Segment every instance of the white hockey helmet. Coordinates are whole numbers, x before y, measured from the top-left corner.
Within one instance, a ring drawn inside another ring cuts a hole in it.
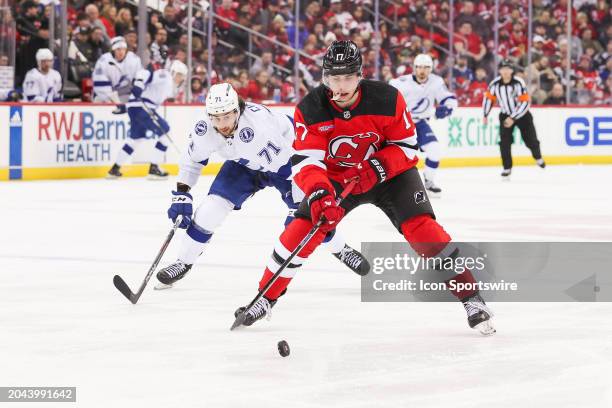
[[[123,48],[127,49],[128,48],[127,43],[124,37],[120,36],[116,36],[111,39],[111,50],[113,51],[117,49]]]
[[[415,57],[413,64],[414,68],[419,67],[417,66],[424,67],[428,67],[432,69],[433,69],[433,61],[430,55],[426,54],[420,54]]]
[[[206,99],[207,114],[218,115],[228,113],[235,110],[239,112],[240,110],[238,94],[229,83],[220,83],[211,86]]]
[[[173,77],[177,74],[182,74],[183,76],[187,76],[188,71],[188,67],[182,62],[179,60],[175,60],[171,63],[170,68],[170,73]]]
[[[39,65],[41,61],[49,60],[53,60],[54,58],[53,54],[50,49],[46,48],[40,48],[36,53],[36,60]]]

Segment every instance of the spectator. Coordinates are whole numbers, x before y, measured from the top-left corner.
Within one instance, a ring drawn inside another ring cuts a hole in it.
[[[473,1],[464,1],[466,2],[461,2],[463,6],[461,12],[455,20],[455,24],[460,27],[464,23],[466,22],[470,24],[476,34],[482,38],[487,38],[490,34],[490,28],[480,16],[475,13],[475,7]]]
[[[593,32],[590,28],[586,28],[588,29],[583,30],[581,35],[582,43],[582,49],[585,50],[588,48],[594,48],[596,55],[604,51],[602,46],[599,41],[593,38]]]
[[[306,8],[303,17],[307,28],[310,32],[314,31],[314,27],[318,22],[320,18],[321,8],[321,4],[317,1],[311,1]]]
[[[38,50],[47,47],[49,43],[48,20],[38,20],[38,18],[32,14],[33,7],[29,6],[26,10],[30,11],[25,15],[35,24],[26,28],[38,27],[35,32],[21,37],[21,43],[17,52],[18,58],[16,58],[15,79],[15,83],[18,84],[22,83],[27,72],[38,66],[35,56]]]
[[[110,37],[103,22],[101,21],[98,8],[94,3],[88,4],[85,8],[85,12],[89,20],[89,22],[92,27],[96,27],[101,29],[104,35],[105,41],[110,41]]]
[[[102,16],[100,19],[104,25],[107,33],[111,39],[117,35],[115,30],[114,23],[117,17],[117,9],[113,5],[107,4],[102,11]]]
[[[272,100],[273,92],[270,85],[269,81],[270,77],[267,71],[263,70],[258,72],[255,80],[251,80],[244,95],[246,100],[256,102],[261,102],[265,100]]]
[[[263,70],[268,72],[269,76],[273,75],[275,70],[272,64],[273,59],[273,55],[271,51],[266,51],[261,54],[261,58],[255,61],[249,71],[249,74],[254,77],[257,73]]]
[[[90,32],[89,28],[82,28],[77,31],[73,36],[73,38],[69,45],[68,54],[68,59],[78,61],[82,63],[94,63],[95,59],[94,52],[92,44],[90,40]]]
[[[601,105],[608,106],[612,106],[612,76],[608,76],[604,84],[603,95],[602,99],[600,102]]]
[[[92,61],[94,62],[98,60],[102,55],[110,50],[110,48],[105,41],[103,31],[98,27],[96,27],[91,30],[90,38],[90,42],[92,47]]]
[[[151,61],[156,67],[164,67],[168,56],[168,46],[166,45],[167,39],[167,32],[162,28],[157,30],[155,37],[155,41],[153,41],[150,47]]]
[[[286,24],[282,16],[278,15],[272,20],[268,33],[268,37],[280,42],[287,44],[288,42],[288,38],[286,30]]]
[[[528,67],[525,74],[528,92],[531,96],[532,100],[537,104],[541,104],[546,98],[554,83],[558,81],[558,78],[554,71],[550,68],[548,57],[542,56]]]
[[[206,100],[207,90],[204,88],[202,80],[200,77],[194,76],[191,81],[191,96],[192,94],[191,102],[200,103],[204,104]]]
[[[544,41],[545,43],[544,37],[543,37],[539,35],[534,35],[533,38],[531,52],[531,60],[534,61],[539,59],[545,55],[544,50]]]
[[[161,22],[162,27],[166,30],[167,36],[167,46],[172,47],[178,44],[180,38],[182,34],[182,30],[177,21],[176,20],[176,9],[168,4],[164,9],[164,13]]]
[[[124,37],[126,42],[128,46],[128,51],[130,51],[134,53],[136,53],[138,48],[138,39],[137,34],[135,30],[130,30],[125,33]]]
[[[329,12],[324,15],[324,19],[334,17],[336,22],[340,25],[342,33],[345,37],[349,35],[349,30],[355,26],[356,26],[356,22],[351,14],[343,9],[343,5],[342,0],[331,0]]]
[[[381,80],[385,82],[389,82],[390,80],[394,78],[391,67],[387,65],[386,65],[382,67],[381,74]]]
[[[86,29],[90,31],[94,28],[92,26],[90,23],[89,19],[85,13],[83,12],[82,12],[77,15],[77,26],[74,31],[78,31],[81,29]]]
[[[267,4],[267,8],[260,11],[258,18],[258,22],[261,26],[262,33],[267,33],[270,29],[271,23],[272,25],[272,20],[276,17],[279,12],[279,0],[269,0]]]
[[[249,73],[245,70],[241,70],[238,74],[233,82],[234,87],[239,95],[244,99],[248,98],[249,77]]]
[[[215,11],[219,16],[229,20],[235,21],[238,19],[238,15],[233,7],[233,0],[222,0],[220,7],[217,7]],[[226,22],[221,20],[217,20],[216,25],[221,31],[227,33],[231,26],[230,24]]]
[[[299,23],[298,44],[297,48],[302,49],[307,38],[309,34],[305,26],[304,21],[300,20]],[[295,43],[295,23],[287,28],[287,33],[288,39],[290,46],[296,48]]]
[[[280,0],[279,3],[279,13],[284,19],[287,23],[288,28],[292,26],[294,21],[295,21],[295,17],[293,13],[293,9],[286,0]]]
[[[125,36],[126,33],[135,29],[133,20],[131,12],[129,8],[122,8],[118,11],[115,26],[116,36]]]
[[[590,57],[583,55],[580,59],[580,61],[576,70],[577,79],[581,80],[585,88],[590,91],[594,90],[597,85],[598,77],[598,73],[594,69]]]
[[[149,18],[148,27],[147,29],[152,38],[156,38],[155,37],[156,34],[159,29],[163,29],[163,26],[161,22],[161,17],[159,13],[157,12],[150,12],[149,14]]]
[[[578,104],[583,105],[588,105],[593,103],[593,98],[591,93],[585,85],[583,78],[578,78],[572,91],[571,101]]]
[[[475,76],[474,80],[470,84],[468,90],[468,97],[465,104],[476,105],[481,105],[484,95],[488,88],[487,74],[486,70],[482,67],[478,67],[475,72]]]
[[[566,101],[563,85],[557,81],[552,87],[552,89],[550,93],[546,99],[543,103],[545,105],[565,105]]]
[[[364,8],[361,6],[357,6],[353,12],[353,16],[355,21],[355,26],[352,28],[356,29],[364,40],[368,41],[371,37],[374,32],[374,28],[368,18],[365,14]]]
[[[472,30],[472,26],[469,22],[465,22],[460,25],[459,34],[458,32],[459,37],[458,41],[463,45],[463,41],[465,41],[465,50],[468,56],[475,62],[480,62],[486,54],[486,49],[479,36],[475,34]]]
[[[612,56],[609,56],[606,64],[599,72],[599,76],[602,83],[605,83],[611,75],[610,75],[612,71]]]
[[[17,16],[16,20],[16,24],[17,30],[20,36],[27,37],[33,36],[37,35],[39,29],[41,25],[39,14],[39,10],[37,4],[33,1],[25,1],[21,6],[21,13]]]

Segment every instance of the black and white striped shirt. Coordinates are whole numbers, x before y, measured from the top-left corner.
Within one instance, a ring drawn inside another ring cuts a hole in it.
[[[513,76],[509,83],[504,83],[499,75],[491,82],[483,100],[483,104],[484,116],[487,117],[496,101],[499,104],[501,111],[515,120],[519,119],[528,112],[529,104],[529,97],[525,82],[519,77]]]

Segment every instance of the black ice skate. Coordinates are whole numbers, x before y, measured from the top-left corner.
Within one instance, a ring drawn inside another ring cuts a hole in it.
[[[360,252],[345,244],[344,248],[340,252],[332,254],[354,272],[361,276],[367,275],[370,269],[370,264]]]
[[[168,177],[169,173],[163,170],[156,164],[151,164],[149,169],[148,178],[151,180],[157,180],[164,179]]]
[[[113,165],[109,171],[108,172],[106,178],[109,179],[116,179],[122,177],[122,173],[120,171],[120,166],[116,165],[118,164],[113,164]]]
[[[158,290],[171,288],[175,282],[183,278],[191,268],[193,266],[184,263],[178,260],[176,262],[162,269],[158,272],[156,276],[160,283],[154,288]]]
[[[271,318],[271,311],[272,307],[276,304],[277,300],[272,300],[270,301],[264,297],[261,297],[251,308],[246,314],[245,321],[241,324],[247,326],[251,326],[255,322],[267,316],[268,320]],[[246,309],[246,307],[240,307],[235,311],[234,316],[236,317]]]
[[[493,313],[486,305],[484,301],[478,293],[462,300],[463,305],[467,313],[468,319],[468,323],[471,328],[479,330],[480,333],[484,335],[491,335],[497,332],[496,331],[492,324]]]
[[[543,169],[547,166],[546,165],[545,161],[541,158],[536,160],[536,164],[541,168]]]
[[[511,170],[512,169],[504,169],[501,174],[502,180],[508,181],[510,180]]]
[[[425,178],[425,187],[428,192],[432,193],[432,196],[435,197],[441,194],[441,188],[436,185],[435,184],[432,180],[427,180],[429,179]]]

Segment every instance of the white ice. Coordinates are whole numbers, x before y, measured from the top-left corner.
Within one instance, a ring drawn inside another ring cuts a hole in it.
[[[251,300],[274,242],[281,230],[286,210],[275,190],[260,192],[239,212],[234,212],[215,236],[208,252],[180,284],[168,291],[153,291],[150,284],[137,305],[132,305],[113,288],[112,275],[121,274],[133,289],[139,285],[171,225],[165,214],[174,180],[153,183],[140,178],[114,181],[91,180],[0,183],[0,280],[0,386],[77,386],[77,404],[42,404],[46,407],[424,407],[612,407],[612,303],[493,303],[498,334],[486,339],[467,327],[464,309],[456,303],[360,303],[360,279],[321,249],[299,273],[288,291],[275,308],[273,318],[246,329],[229,332],[235,308]],[[511,182],[500,181],[498,168],[442,169],[438,177],[445,196],[433,202],[439,220],[456,241],[612,241],[612,166],[550,166],[543,171],[535,167],[516,167]],[[356,247],[362,241],[398,241],[402,239],[378,209],[365,207],[355,211],[342,223],[342,229]],[[290,343],[292,355],[281,359],[275,345],[283,338]],[[204,195],[212,179],[204,176],[194,192],[196,200]],[[176,240],[161,263],[171,263],[176,253]]]

